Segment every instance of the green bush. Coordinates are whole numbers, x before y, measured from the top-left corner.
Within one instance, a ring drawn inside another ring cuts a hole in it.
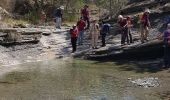
[[[38,14],[40,13],[33,11],[31,12],[27,13],[29,14],[24,15],[24,20],[26,20],[31,23],[34,24],[38,24],[39,20],[39,15]]]

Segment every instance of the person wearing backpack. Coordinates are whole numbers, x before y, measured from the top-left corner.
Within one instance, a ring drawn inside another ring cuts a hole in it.
[[[110,24],[106,23],[107,22],[102,22],[101,31],[100,35],[101,34],[102,43],[102,47],[106,46],[105,40],[106,36],[106,35],[110,33]]]
[[[86,29],[89,29],[90,25],[90,21],[89,14],[90,16],[89,11],[90,13],[89,8],[89,6],[87,5],[86,4],[82,10],[81,8],[81,16],[84,20],[85,21],[87,26],[86,25]]]
[[[166,29],[163,33],[159,34],[159,38],[162,39],[163,37],[164,45],[164,67],[162,68],[169,68],[170,71],[170,22],[167,26],[167,31]]]
[[[63,11],[61,10],[64,10],[64,6],[60,6],[62,7],[56,9],[54,12],[54,17],[56,24],[56,28],[61,29],[62,21],[63,15]]]
[[[77,26],[79,31],[78,38],[78,45],[82,45],[83,43],[83,41],[85,29],[86,24],[82,17],[81,17],[79,21],[77,22]]]
[[[144,43],[146,41],[148,41],[148,38],[147,40],[149,32],[149,28],[151,27],[149,18],[150,10],[148,9],[146,9],[142,16],[140,20],[140,24],[141,36],[141,42]]]
[[[165,45],[164,50],[164,60],[165,68],[170,68],[170,24],[167,25],[167,30],[165,31],[163,36],[164,42],[164,47]]]
[[[72,48],[72,52],[73,54],[76,50],[77,46],[77,40],[78,34],[78,30],[76,25],[73,25],[72,29],[70,29],[71,40]]]
[[[100,33],[99,35],[99,24],[98,24],[96,19],[95,19],[93,20],[92,21],[92,25],[91,23],[90,31],[91,41],[92,49],[97,49],[97,44]]]
[[[130,43],[133,43],[133,40],[131,32],[131,28],[133,27],[131,17],[129,15],[127,18],[127,22],[128,32],[128,36]]]

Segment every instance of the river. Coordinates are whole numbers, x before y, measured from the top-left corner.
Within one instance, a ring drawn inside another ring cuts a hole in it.
[[[158,72],[152,72],[144,67],[145,68],[140,68],[138,64],[133,64],[133,62],[128,63],[126,62],[107,62],[89,61],[76,59],[66,58],[62,58],[64,59],[59,59],[47,61],[43,61],[31,63],[26,63],[18,65],[8,66],[1,66],[0,68],[1,72],[0,77],[0,100],[169,100],[170,93],[169,89],[170,87],[169,83],[170,81],[168,72],[167,74],[163,71],[155,70]],[[144,77],[159,77],[161,85],[157,87],[146,88],[135,86],[129,82],[128,78],[141,78]],[[141,62],[140,65],[146,65],[145,63]]]

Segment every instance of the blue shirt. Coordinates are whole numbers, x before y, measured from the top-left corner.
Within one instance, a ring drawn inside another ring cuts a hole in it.
[[[62,10],[58,8],[58,10],[57,8],[54,12],[54,17],[57,17],[62,18],[62,14],[63,16],[62,11]]]
[[[112,25],[108,24],[103,24],[102,27],[102,34],[105,34],[110,32],[110,26]]]

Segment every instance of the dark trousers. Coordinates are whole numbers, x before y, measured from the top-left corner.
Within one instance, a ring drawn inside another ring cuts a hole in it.
[[[77,43],[77,37],[73,37],[75,38],[71,38],[72,50],[72,52],[75,52],[76,51]]]
[[[106,34],[101,34],[102,44],[102,46],[105,46],[107,44],[105,42]]]
[[[128,30],[128,28],[124,28],[121,33],[121,44],[125,44],[126,40],[129,45],[129,43]]]
[[[165,67],[170,67],[170,45],[165,45],[164,48],[164,61]]]
[[[90,21],[89,17],[84,16],[83,18],[86,23],[87,24],[86,29],[89,29],[90,25]]]
[[[128,32],[128,36],[130,43],[133,43],[133,37],[132,39],[131,29],[129,27]]]

